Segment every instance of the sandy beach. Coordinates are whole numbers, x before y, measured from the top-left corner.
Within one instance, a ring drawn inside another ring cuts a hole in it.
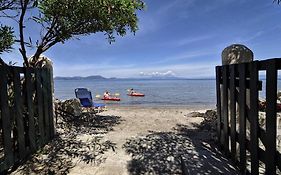
[[[57,174],[112,175],[145,174],[237,174],[232,165],[220,154],[215,146],[214,140],[214,136],[208,123],[203,114],[207,109],[191,109],[183,107],[109,107],[108,111],[102,112],[98,116],[86,115],[80,118],[72,118],[67,116],[59,117],[57,125],[57,137],[51,143],[47,145],[23,165],[19,167],[11,174],[36,174],[40,173]]]

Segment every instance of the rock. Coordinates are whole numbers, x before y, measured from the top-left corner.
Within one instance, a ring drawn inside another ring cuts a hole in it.
[[[168,158],[167,156],[167,161],[174,162],[174,157],[173,156],[169,156]]]
[[[66,112],[74,115],[75,116],[80,116],[82,113],[80,102],[78,99],[70,99],[68,100],[62,101],[60,105],[60,107],[63,111],[67,111]]]
[[[217,116],[217,112],[214,110],[207,110],[204,115],[204,118],[208,120],[216,120]]]
[[[202,117],[205,115],[203,113],[197,112],[192,112],[184,116],[187,117]]]
[[[52,62],[49,58],[43,55],[41,55],[38,60],[34,60],[34,58],[32,57],[29,58],[28,61],[31,67],[38,68],[48,68],[52,70],[53,67]]]
[[[240,63],[250,62],[253,61],[253,53],[250,49],[243,45],[239,44],[234,44],[225,48],[222,53],[222,65],[226,65]]]

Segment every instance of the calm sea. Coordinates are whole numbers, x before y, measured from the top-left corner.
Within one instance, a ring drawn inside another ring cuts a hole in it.
[[[149,106],[181,106],[205,108],[215,108],[216,104],[216,89],[215,80],[186,80],[182,79],[170,80],[155,80],[117,79],[109,79],[105,80],[55,80],[55,94],[56,98],[64,100],[66,99],[75,98],[74,89],[78,87],[84,87],[90,89],[95,102],[103,102],[95,97],[97,95],[103,95],[104,91],[108,90],[111,94],[120,93],[121,102],[105,102],[109,105],[119,105],[124,106],[128,105]],[[126,95],[129,88],[133,88],[137,91],[145,94],[145,97],[131,97]],[[260,92],[260,97],[265,99],[265,89],[266,81],[263,80],[262,84],[263,86],[263,91]],[[281,81],[278,79],[278,89],[281,90]]]
[[[112,94],[119,93],[121,100],[120,102],[105,102],[109,105],[117,105],[124,106],[128,105],[151,106],[178,106],[201,107],[206,107],[215,108],[216,101],[216,97],[215,80],[147,80],[140,80],[132,79],[134,80],[127,79],[123,80],[117,79],[112,80],[55,80],[55,94],[56,98],[64,100],[66,99],[75,98],[74,89],[78,87],[85,87],[91,90],[95,102],[100,102],[102,101],[94,97],[97,95],[102,95],[106,89]],[[126,95],[129,88],[133,88],[137,91],[145,94],[145,97],[131,97]]]

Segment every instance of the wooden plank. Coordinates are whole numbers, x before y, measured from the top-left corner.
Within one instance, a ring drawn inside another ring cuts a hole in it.
[[[2,124],[3,139],[4,143],[3,142],[5,161],[3,168],[7,168],[13,164],[14,160],[13,150],[12,148],[11,129],[10,113],[8,103],[7,84],[7,69],[5,66],[1,66],[0,69],[0,104]]]
[[[53,105],[53,87],[52,80],[53,82],[53,77],[51,69],[47,69],[47,77],[48,83],[47,81],[48,87],[47,86],[48,90],[47,92],[48,100],[48,111],[49,115],[50,131],[50,138],[54,138],[55,131],[54,126],[54,118],[53,114],[54,116]]]
[[[44,124],[43,104],[42,94],[43,94],[41,79],[41,70],[37,69],[36,70],[35,74],[36,84],[36,90],[37,104],[38,120],[39,136],[38,141],[39,147],[43,146],[44,142],[45,135]]]
[[[216,69],[216,85],[217,101],[217,128],[218,140],[220,143],[221,137],[221,66],[217,66]]]
[[[247,90],[248,89],[250,88],[250,80],[246,80],[245,86]],[[258,90],[262,90],[262,81],[259,81],[258,84]],[[237,78],[236,83],[237,84],[239,84],[239,80]]]
[[[21,92],[22,90],[21,91],[20,73],[15,69],[13,69],[13,73],[14,91],[14,101],[15,117],[17,129],[18,147],[19,151],[18,149],[20,159],[24,158],[26,154],[25,141],[24,123],[23,118],[23,104]]]
[[[251,155],[251,174],[259,174],[259,159],[258,150],[259,146],[258,137],[258,131],[259,127],[258,120],[259,116],[258,115],[258,62],[254,62],[250,64],[250,113],[249,117],[250,121],[250,135]]]
[[[35,133],[36,133],[35,129],[34,112],[33,106],[34,108],[32,97],[33,92],[33,88],[31,80],[31,68],[26,68],[25,71],[25,77],[26,101],[28,113],[28,133],[29,143],[30,151],[33,152],[34,152],[36,148],[36,144],[35,139],[36,141]]]
[[[244,64],[240,64],[239,66],[238,64],[239,76],[239,138],[240,154],[239,158],[240,156],[239,166],[241,171],[244,172],[246,169],[246,89],[245,85],[246,79],[246,65]]]
[[[48,84],[47,69],[43,69],[42,72],[42,83],[43,95],[42,93],[43,97],[43,105],[44,121],[45,138],[45,143],[47,143],[50,139],[50,125],[48,109],[48,103],[49,99],[47,98],[49,98],[48,93]]]
[[[278,71],[279,70],[281,69],[281,58],[277,58],[276,61]]]
[[[230,126],[231,144],[231,157],[233,162],[237,161],[236,160],[236,100],[237,102],[236,95],[236,86],[235,82],[236,76],[235,77],[236,72],[235,65],[230,65],[230,101]]]
[[[227,156],[229,152],[229,139],[228,124],[229,126],[228,117],[228,97],[229,79],[229,75],[228,71],[229,67],[226,65],[224,65],[222,71],[223,82],[222,93],[222,112],[223,130],[223,144],[224,150]]]
[[[277,154],[276,158],[277,156],[277,166],[280,171],[281,171],[281,154],[277,151],[276,155]]]
[[[266,169],[266,173],[275,174],[276,172],[276,136],[277,130],[276,119],[277,121],[276,114],[276,109],[277,89],[277,73],[276,64],[275,60],[269,60],[268,62],[267,60],[266,81],[266,146],[265,144],[266,152],[266,164],[265,162]]]

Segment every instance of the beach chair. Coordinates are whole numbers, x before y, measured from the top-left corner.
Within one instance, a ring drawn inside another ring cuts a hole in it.
[[[77,97],[80,101],[81,106],[87,109],[88,110],[93,110],[98,113],[99,112],[101,112],[105,110],[106,108],[105,104],[101,103],[94,103],[92,99],[91,91],[86,88],[76,88],[75,91],[76,99]]]

